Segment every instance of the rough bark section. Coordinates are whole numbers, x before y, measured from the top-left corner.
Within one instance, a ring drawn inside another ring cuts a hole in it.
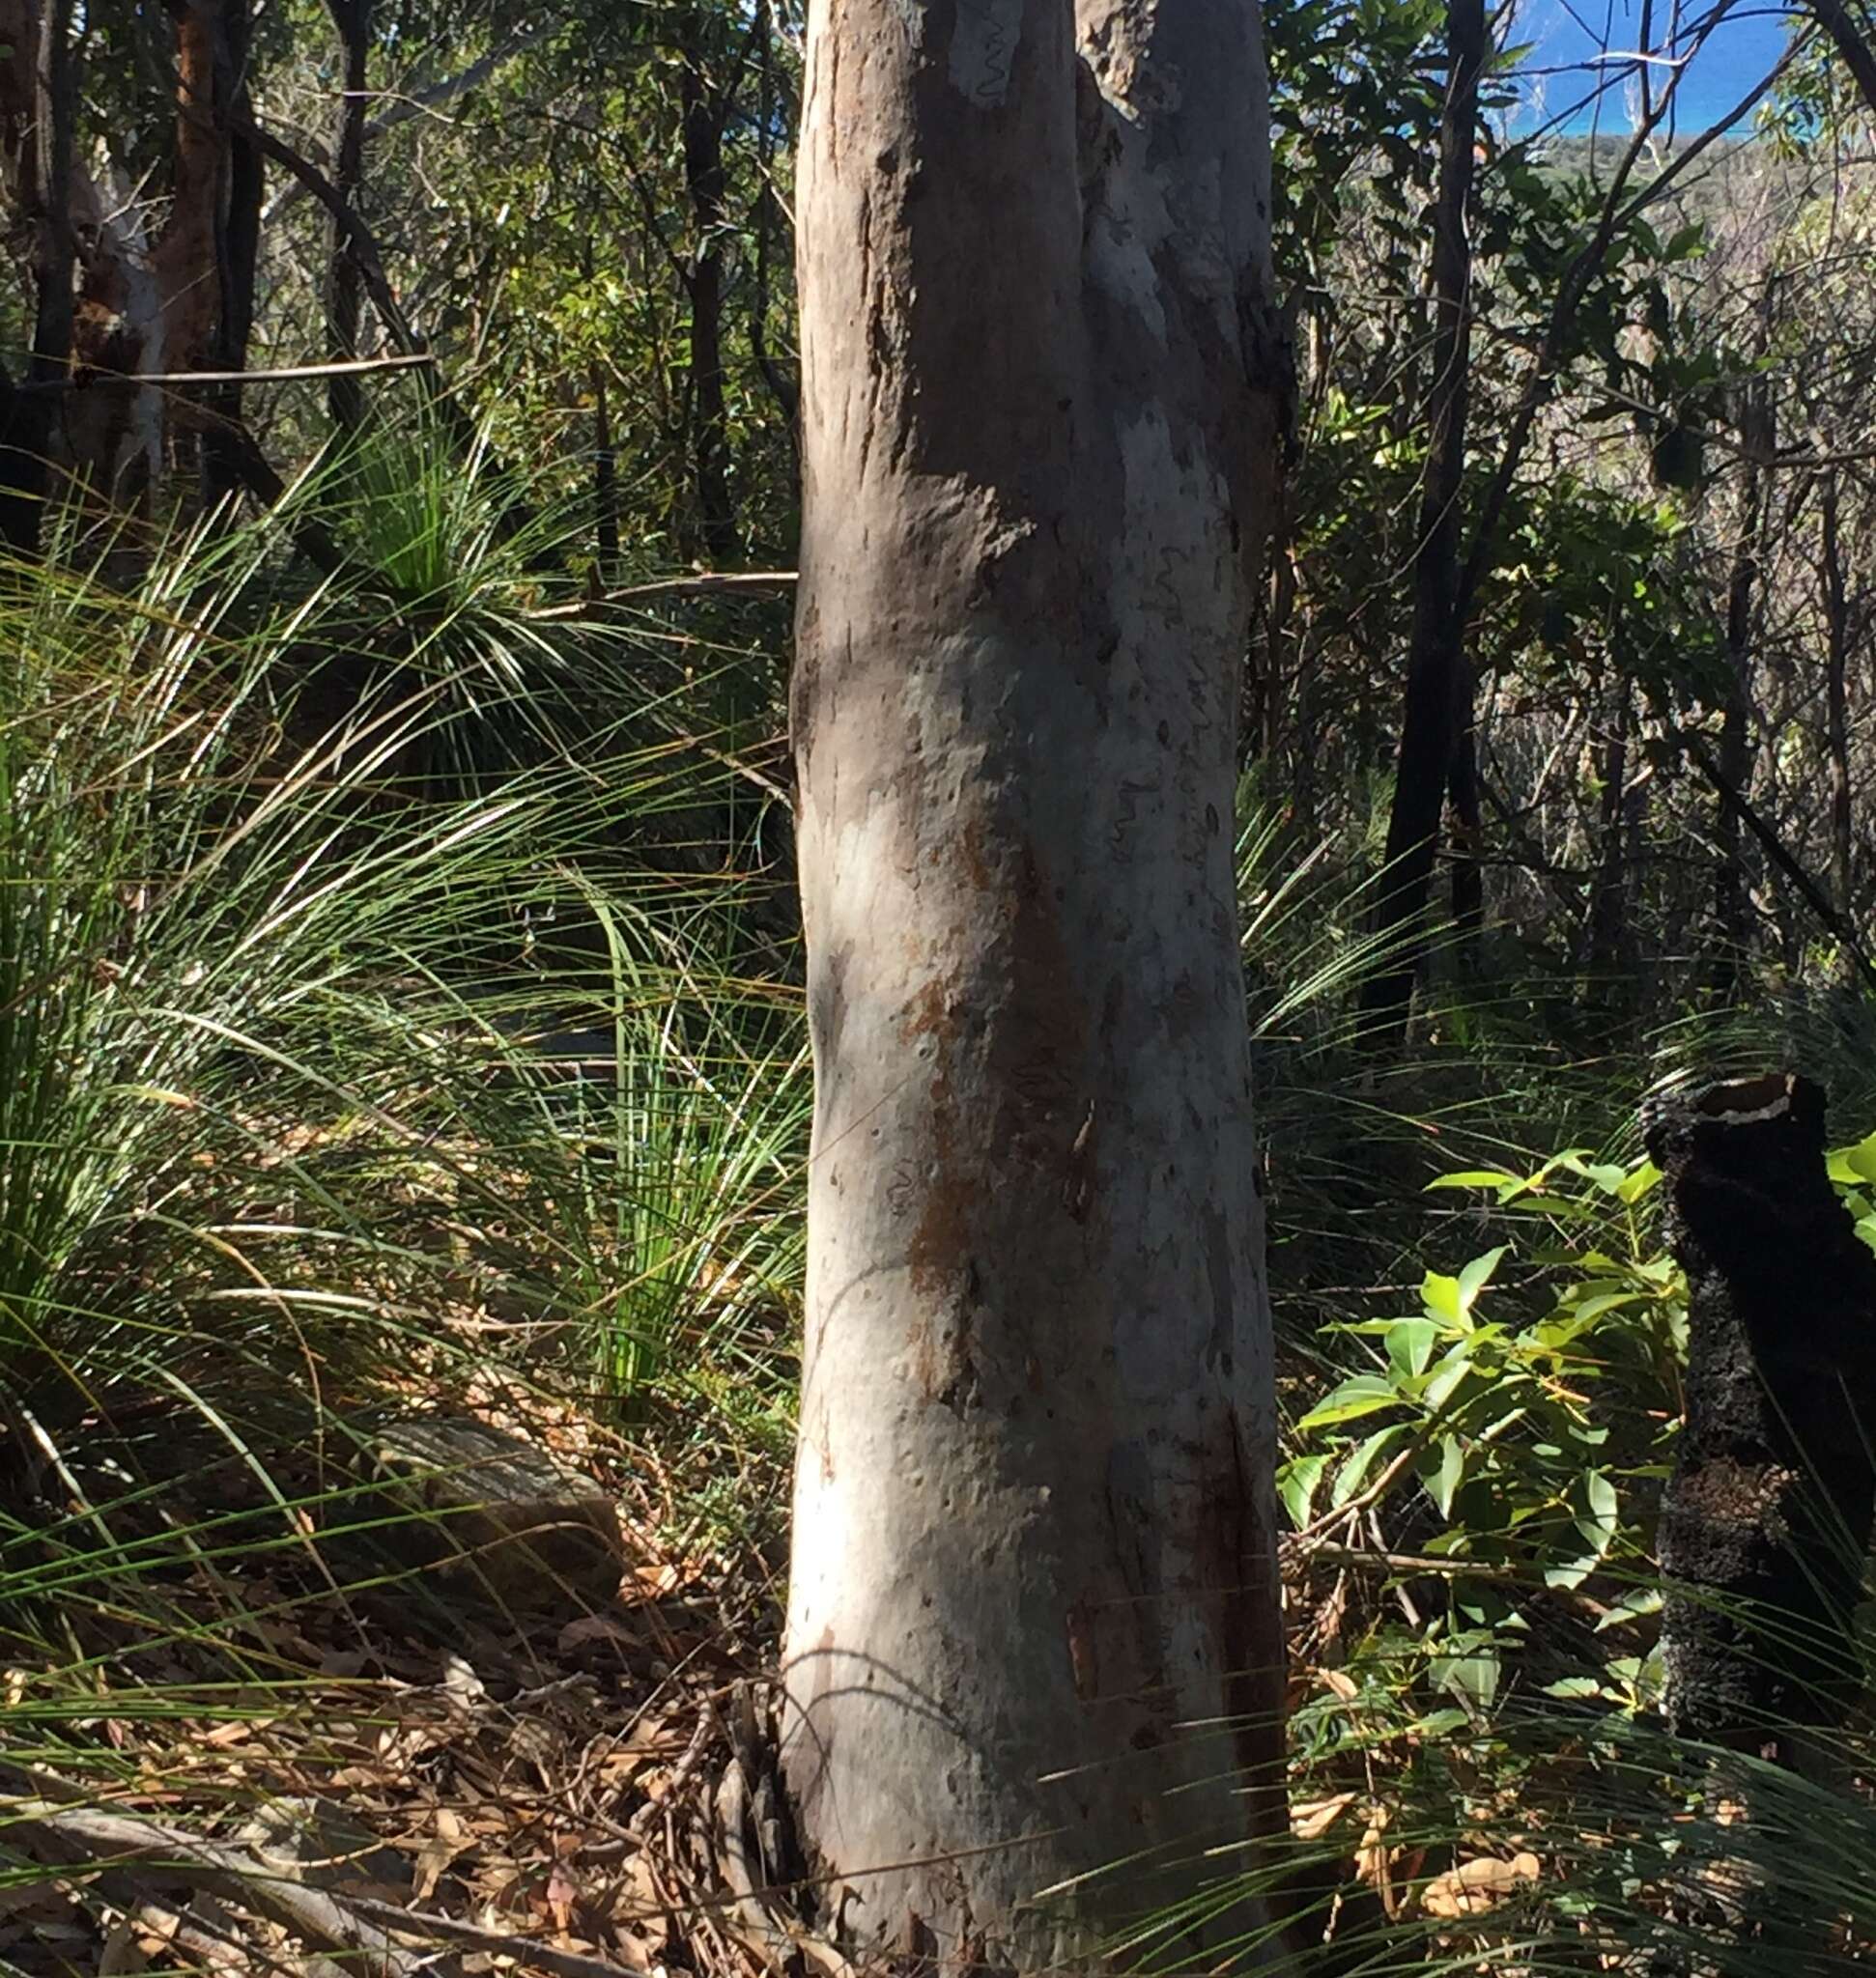
[[[1219,1871],[1197,1850],[1281,1823],[1281,1642],[1274,1568],[1273,1409],[1232,865],[1236,695],[1276,451],[1281,344],[1270,304],[1265,94],[1253,9],[1200,0],[1143,6],[1060,0],[816,0],[811,15],[800,186],[805,516],[793,716],[817,1088],[804,1389],[787,1647],[787,1778],[845,1933],[864,1946],[1039,1964],[1085,1950],[1088,1935]],[[1037,1907],[1038,1892],[1133,1857],[1137,1867]]]
[[[1663,1633],[1669,1719],[1680,1735],[1785,1756],[1802,1729],[1838,1722],[1858,1681],[1859,1661],[1851,1630],[1876,1495],[1870,1438],[1876,1431],[1876,1264],[1828,1180],[1823,1160],[1824,1093],[1805,1080],[1777,1076],[1720,1087],[1656,1108],[1644,1120],[1650,1151],[1666,1175],[1669,1243],[1688,1275],[1690,1337],[1686,1430],[1663,1512],[1659,1550],[1667,1592]]]

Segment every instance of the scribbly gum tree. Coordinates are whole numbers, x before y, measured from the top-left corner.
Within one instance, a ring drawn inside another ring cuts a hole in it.
[[[1268,266],[1267,113],[1255,7],[1237,0],[814,0],[798,187],[806,510],[793,716],[817,1101],[810,1199],[810,1257],[786,1670],[785,1776],[843,1932],[865,1947],[1035,1967],[1086,1951],[1122,1918],[1247,1865],[1202,1852],[1281,1825],[1281,1639],[1274,1558],[1270,1359],[1233,867],[1234,713],[1288,378]],[[1133,1865],[1038,1904],[1038,1893],[1123,1861]]]

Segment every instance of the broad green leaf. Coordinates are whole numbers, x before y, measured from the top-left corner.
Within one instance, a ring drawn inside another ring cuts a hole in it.
[[[1296,1425],[1297,1432],[1301,1433],[1345,1423],[1399,1403],[1400,1397],[1393,1383],[1379,1375],[1359,1374],[1345,1380]]]
[[[1395,1423],[1370,1434],[1350,1455],[1338,1472],[1331,1490],[1330,1507],[1339,1510],[1361,1488],[1381,1454],[1407,1434],[1409,1424]]]
[[[1521,1177],[1502,1171],[1474,1170],[1454,1173],[1436,1177],[1426,1184],[1427,1190],[1519,1187],[1524,1185]]]
[[[1442,1518],[1450,1517],[1454,1498],[1464,1479],[1465,1466],[1465,1452],[1458,1437],[1449,1435],[1441,1438],[1433,1461],[1422,1468],[1421,1479]]]
[[[1646,1198],[1659,1184],[1663,1177],[1663,1172],[1650,1160],[1645,1160],[1627,1174],[1615,1193],[1624,1203],[1632,1206]]]
[[[1424,1317],[1409,1317],[1387,1322],[1386,1343],[1389,1359],[1397,1369],[1406,1373],[1415,1375],[1424,1372],[1441,1330],[1434,1320]]]
[[[1597,1528],[1604,1535],[1602,1541],[1605,1547],[1612,1540],[1619,1527],[1619,1501],[1616,1489],[1605,1471],[1590,1471],[1585,1479],[1585,1492],[1588,1504]]]
[[[1833,1180],[1847,1184],[1876,1182],[1876,1132],[1853,1145],[1833,1151],[1829,1157],[1828,1170]]]
[[[1463,1341],[1449,1350],[1433,1371],[1422,1393],[1422,1404],[1431,1413],[1437,1414],[1446,1404],[1467,1374],[1475,1370],[1469,1355],[1469,1342]]]
[[[1542,1693],[1560,1700],[1588,1700],[1600,1697],[1605,1693],[1599,1678],[1592,1676],[1574,1676],[1560,1679],[1543,1686]]]
[[[1280,1466],[1277,1479],[1279,1495],[1294,1528],[1300,1531],[1309,1523],[1313,1499],[1323,1476],[1334,1459],[1334,1453],[1318,1453],[1296,1457]]]
[[[1464,1327],[1464,1319],[1458,1278],[1429,1271],[1422,1280],[1421,1294],[1426,1310],[1433,1317],[1443,1320],[1449,1325]]]
[[[1663,1605],[1663,1597],[1659,1588],[1641,1588],[1631,1593],[1598,1620],[1595,1631],[1600,1631],[1659,1613]]]
[[[1460,1272],[1457,1283],[1461,1313],[1468,1315],[1479,1293],[1489,1282],[1509,1246],[1501,1246],[1471,1260]]]

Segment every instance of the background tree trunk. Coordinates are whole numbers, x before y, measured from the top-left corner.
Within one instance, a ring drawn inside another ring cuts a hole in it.
[[[357,212],[363,184],[363,156],[369,106],[369,62],[371,40],[371,0],[328,0],[328,7],[343,48],[344,93],[339,111],[332,184],[349,209]],[[335,218],[332,224],[327,281],[327,352],[335,362],[357,357],[365,278],[355,241]],[[363,419],[363,390],[356,377],[335,376],[327,381],[329,414],[342,432],[355,431]]]
[[[254,315],[265,178],[263,157],[245,131],[252,119],[248,88],[252,21],[248,0],[230,0],[222,12],[221,32],[215,53],[214,114],[225,138],[215,249],[222,307],[210,358],[213,368],[238,373],[245,369]],[[204,499],[210,506],[244,486],[241,441],[234,432],[243,415],[243,388],[238,381],[210,388],[205,397],[212,417],[204,435]]]
[[[1826,668],[1828,743],[1831,770],[1832,888],[1838,910],[1854,920],[1856,909],[1852,792],[1850,761],[1847,677],[1851,626],[1839,526],[1838,484],[1833,471],[1825,481],[1821,500],[1821,555],[1827,638]]]
[[[1274,1416],[1233,867],[1234,721],[1288,375],[1268,260],[1267,106],[1253,9],[1174,0],[1153,11],[1070,0],[817,0],[810,20],[800,194],[806,504],[793,714],[816,1089],[802,1414],[786,1653],[785,1771],[810,1851],[862,1945],[1032,1965],[1085,1951],[1090,1936],[1244,1864],[1199,1851],[1282,1829],[1283,1650],[1274,1556]]]
[[[723,348],[725,265],[725,185],[723,145],[727,95],[712,79],[712,55],[720,53],[714,16],[695,11],[684,20],[680,91],[685,176],[696,243],[687,278],[690,308],[690,404],[692,451],[696,492],[698,543],[705,557],[718,568],[734,559],[737,544],[736,517],[728,478],[727,423]]]
[[[1392,956],[1370,983],[1363,1001],[1379,1040],[1397,1038],[1407,1020],[1424,941],[1413,933],[1426,912],[1456,742],[1463,731],[1469,739],[1471,709],[1462,704],[1465,676],[1462,598],[1462,496],[1468,407],[1471,252],[1467,224],[1477,133],[1477,89],[1487,44],[1484,0],[1451,0],[1448,11],[1448,84],[1440,135],[1439,189],[1435,213],[1433,374],[1427,400],[1428,458],[1420,502],[1413,571],[1414,607],[1401,740],[1377,915],[1377,932],[1392,944]]]
[[[1749,796],[1753,753],[1751,733],[1761,537],[1766,502],[1765,470],[1758,463],[1771,460],[1776,439],[1775,412],[1764,378],[1752,378],[1744,387],[1739,427],[1745,452],[1737,533],[1728,583],[1725,625],[1727,690],[1718,750],[1720,772],[1735,791]],[[1715,824],[1719,853],[1715,876],[1715,994],[1723,1001],[1736,996],[1749,938],[1748,903],[1739,814],[1722,803]],[[1755,337],[1755,356],[1762,359],[1769,345],[1775,303],[1775,276],[1766,273]]]

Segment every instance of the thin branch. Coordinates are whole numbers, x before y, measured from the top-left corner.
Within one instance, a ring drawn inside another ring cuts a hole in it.
[[[1678,738],[1686,753],[1713,786],[1722,805],[1748,828],[1826,927],[1842,943],[1868,987],[1876,991],[1876,966],[1849,920],[1819,884],[1800,864],[1770,823],[1723,773],[1699,735],[1684,730]]]
[[[750,594],[791,591],[797,581],[797,572],[791,571],[737,573],[708,573],[653,581],[594,595],[567,604],[544,608],[525,614],[535,621],[575,620],[589,617],[605,607],[679,597]]]
[[[363,133],[367,143],[477,87],[507,63],[550,38],[556,24],[549,24],[508,41],[457,74],[411,92],[373,92],[379,98],[393,99],[392,107],[366,125]],[[283,189],[267,207],[263,221],[270,221],[309,194],[309,187],[298,183]]]
[[[426,351],[385,357],[235,371],[198,371],[160,373],[125,373],[88,365],[77,375],[15,384],[15,392],[54,393],[119,383],[138,388],[154,385],[192,386],[206,384],[287,381],[412,369],[435,365],[435,356]]]
[[[377,240],[334,183],[313,163],[262,126],[252,114],[235,114],[230,125],[302,185],[327,210],[340,235],[352,250],[369,297],[393,341],[406,357],[425,354],[425,347],[402,310],[387,277]]]
[[[1844,0],[1810,0],[1810,11],[1833,42],[1840,57],[1850,71],[1868,108],[1876,114],[1876,51],[1852,18]]]
[[[0,1841],[71,1869],[121,1874],[145,1882],[184,1881],[206,1887],[284,1927],[318,1948],[350,1958],[368,1978],[415,1978],[420,1967],[437,1973],[437,1964],[396,1944],[381,1920],[362,1915],[350,1900],[279,1877],[242,1851],[134,1818],[88,1806],[55,1805],[42,1798],[0,1802]],[[593,1968],[566,1974],[566,1978],[600,1978],[596,1960]],[[424,1926],[407,1918],[412,1934]],[[606,1978],[617,1978],[617,1972],[606,1966]]]

